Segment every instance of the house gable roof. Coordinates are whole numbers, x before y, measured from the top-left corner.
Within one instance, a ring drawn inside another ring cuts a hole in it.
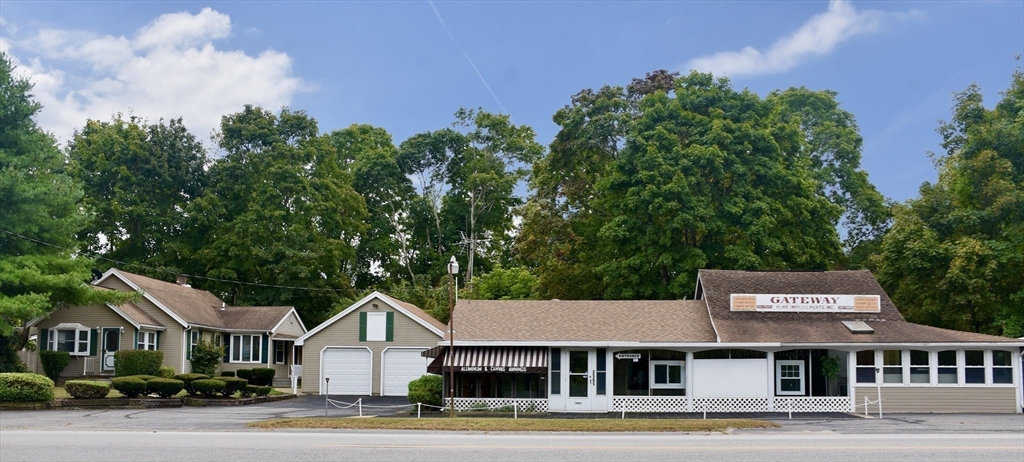
[[[145,327],[154,327],[165,328],[165,326],[135,304],[130,301],[119,306],[107,303],[107,306],[119,315],[133,324],[136,328]]]
[[[583,342],[598,341],[621,342],[714,342],[716,338],[704,302],[691,300],[571,301],[549,300],[460,300],[455,309],[456,342],[537,342],[542,344],[552,342]]]
[[[706,301],[706,305],[722,343],[966,343],[1015,342],[1009,338],[944,329],[907,322],[872,274],[868,270],[808,272],[710,270],[699,270],[696,294]],[[879,312],[789,312],[731,311],[731,294],[770,294],[875,295],[879,296],[880,308]],[[862,321],[874,329],[874,333],[852,333],[841,321]]]
[[[393,298],[382,293],[375,291],[319,325],[308,331],[294,342],[296,346],[301,346],[307,338],[311,337],[347,315],[355,311],[369,302],[374,299],[380,300],[432,332],[440,337],[444,336],[445,325],[441,323],[418,307],[403,301]]]

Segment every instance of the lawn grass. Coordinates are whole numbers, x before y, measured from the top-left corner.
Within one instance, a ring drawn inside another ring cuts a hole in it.
[[[248,423],[249,427],[272,430],[289,428],[310,429],[351,429],[396,430],[535,432],[725,432],[729,429],[746,428],[773,428],[779,426],[772,422],[750,419],[531,419],[455,417],[457,418],[306,418],[274,419]]]

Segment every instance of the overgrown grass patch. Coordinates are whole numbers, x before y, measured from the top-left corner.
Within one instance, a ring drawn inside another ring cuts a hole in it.
[[[249,423],[250,427],[274,430],[290,428],[309,429],[350,429],[395,430],[533,432],[724,432],[730,429],[749,428],[773,428],[779,426],[771,422],[751,419],[550,419],[525,418],[517,419],[458,417],[452,418],[306,418],[274,419]]]

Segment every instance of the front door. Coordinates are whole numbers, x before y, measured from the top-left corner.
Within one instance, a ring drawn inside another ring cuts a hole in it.
[[[114,356],[119,347],[120,333],[120,328],[104,328],[102,331],[103,335],[102,340],[103,347],[102,360],[102,371],[115,371]]]
[[[565,388],[569,392],[566,401],[566,410],[575,411],[592,411],[592,399],[595,395],[596,385],[596,356],[594,350],[567,350],[566,364],[568,365]]]

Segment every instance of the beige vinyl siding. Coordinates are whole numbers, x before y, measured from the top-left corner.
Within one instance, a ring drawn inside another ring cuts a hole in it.
[[[120,349],[134,349],[134,326],[107,306],[103,305],[90,306],[63,308],[55,311],[46,319],[34,325],[38,329],[50,329],[61,323],[78,323],[90,329],[119,327],[125,329],[121,336]],[[87,356],[74,356],[62,373],[62,377],[82,377]],[[90,375],[100,371],[100,359],[102,355],[102,338],[97,337],[96,344],[96,355],[90,357]],[[42,365],[36,360],[37,369],[35,372],[43,374]],[[39,338],[39,343],[47,342],[47,338]],[[102,335],[101,330],[97,335]]]
[[[1011,386],[987,386],[911,387],[881,387],[883,413],[919,412],[924,413],[1016,413],[1016,388]],[[877,387],[855,387],[855,400],[859,407],[862,403],[865,396],[870,400],[877,400],[878,391]],[[870,405],[871,413],[877,413],[877,405]]]
[[[175,319],[168,315],[160,308],[142,296],[135,304],[145,311],[157,321],[166,327],[166,331],[160,331],[159,348],[164,354],[163,365],[170,367],[177,373],[183,373],[182,367],[183,363],[183,352],[182,343],[184,339],[184,328]],[[136,291],[115,276],[111,276],[104,280],[101,286],[124,292],[134,292]],[[185,370],[190,367],[184,360]]]
[[[373,395],[380,395],[381,355],[383,350],[388,347],[398,347],[402,346],[431,348],[440,341],[441,337],[379,299],[374,298],[356,310],[350,313],[304,341],[303,350],[303,381],[302,392],[307,393],[318,393],[320,377],[320,356],[323,348],[330,346],[352,347],[368,347],[372,353],[372,381],[371,388]],[[359,342],[359,312],[389,312],[395,311],[394,320],[393,341]],[[378,308],[374,309],[372,304],[377,304]]]
[[[291,335],[295,336],[296,338],[306,333],[303,330],[300,322],[294,313],[290,313],[283,321],[275,333]]]

